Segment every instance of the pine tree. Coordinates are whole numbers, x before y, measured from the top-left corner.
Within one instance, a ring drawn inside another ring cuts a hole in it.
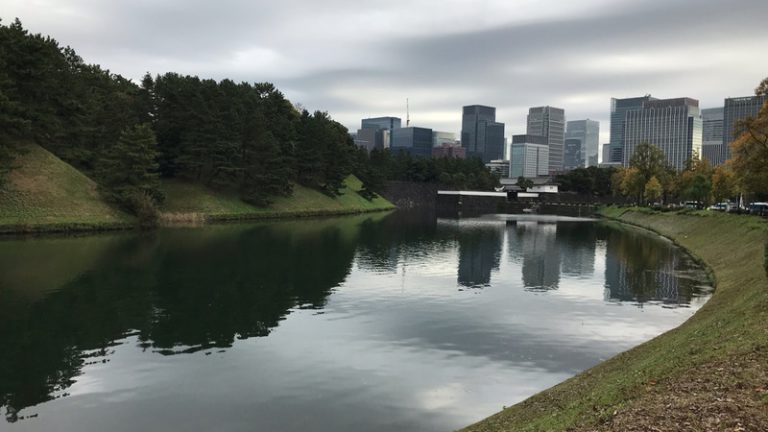
[[[261,130],[253,130],[243,143],[242,151],[243,167],[240,188],[241,200],[259,206],[265,206],[271,203],[273,197],[289,195],[291,190],[288,174],[288,166],[282,158],[279,144],[276,138],[270,132],[259,128]]]
[[[134,213],[141,211],[147,199],[156,204],[162,201],[163,195],[160,189],[155,135],[149,125],[143,124],[124,129],[116,144],[107,149],[100,159],[97,171],[99,190],[106,199]]]

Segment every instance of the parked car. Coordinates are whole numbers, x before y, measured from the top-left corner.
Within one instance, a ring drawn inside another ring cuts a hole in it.
[[[719,211],[727,211],[729,207],[729,203],[725,202],[721,202],[708,207],[708,210]]]
[[[754,202],[749,205],[749,213],[751,214],[763,216],[768,216],[768,202]]]

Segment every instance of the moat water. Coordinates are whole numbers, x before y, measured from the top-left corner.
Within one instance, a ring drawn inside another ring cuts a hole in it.
[[[336,218],[169,229],[149,234],[126,233],[77,237],[0,239],[0,431],[411,431],[450,431],[466,426],[682,323],[705,302],[711,291],[704,273],[684,252],[665,240],[639,230],[590,220],[497,216],[454,220],[419,214],[395,213]]]

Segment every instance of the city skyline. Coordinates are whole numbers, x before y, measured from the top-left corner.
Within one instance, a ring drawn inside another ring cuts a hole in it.
[[[52,3],[40,0],[10,0],[4,3],[3,23],[18,17],[31,32],[53,35],[62,45],[72,45],[85,60],[137,81],[147,71],[157,75],[171,71],[208,78],[274,82],[290,100],[312,110],[326,111],[352,131],[357,129],[360,117],[405,116],[405,99],[410,98],[411,125],[458,133],[461,121],[455,107],[480,103],[497,107],[497,121],[507,124],[506,136],[525,133],[525,116],[529,107],[547,105],[564,107],[572,119],[589,118],[602,122],[600,143],[608,142],[609,99],[649,94],[662,99],[688,95],[699,100],[701,108],[720,107],[724,98],[748,96],[768,69],[768,59],[757,55],[768,41],[768,30],[762,30],[768,4],[757,0],[732,2],[679,0],[649,2],[593,0],[579,3],[541,4],[534,1],[469,3],[391,2],[386,5],[361,5],[339,0],[321,4],[291,1],[267,6],[238,1],[213,4],[167,1],[161,5],[138,2],[118,4],[71,0]]]

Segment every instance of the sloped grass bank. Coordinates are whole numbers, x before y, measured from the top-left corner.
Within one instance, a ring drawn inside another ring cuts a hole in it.
[[[95,182],[71,166],[38,145],[27,143],[22,146],[23,154],[15,160],[16,167],[8,175],[6,183],[0,189],[0,233],[36,232],[47,231],[84,231],[128,228],[134,224],[134,218],[105,203],[98,194]]]
[[[608,208],[601,210],[605,217],[652,230],[671,239],[689,251],[711,270],[717,288],[711,299],[683,325],[631,350],[620,354],[597,366],[465,429],[469,431],[647,431],[768,430],[768,282],[764,268],[764,257],[768,226],[765,221],[754,217],[705,212],[689,214],[659,213],[637,209]]]
[[[136,218],[106,203],[98,193],[95,182],[73,167],[38,145],[28,143],[23,145],[23,154],[16,159],[15,166],[0,189],[0,234],[95,231],[129,229],[136,226]],[[361,181],[351,175],[345,181],[341,196],[331,197],[315,190],[296,185],[292,197],[278,197],[270,207],[261,208],[242,202],[236,194],[211,190],[202,185],[174,180],[164,182],[163,188],[167,196],[161,210],[164,225],[197,224],[222,220],[250,220],[350,214],[393,209],[393,205],[383,198],[378,197],[369,201],[357,193],[362,187]]]
[[[316,190],[294,184],[293,194],[289,197],[277,197],[269,207],[260,208],[241,201],[236,194],[220,192],[209,189],[202,185],[178,181],[168,181],[163,184],[166,199],[161,209],[164,223],[170,225],[188,223],[202,223],[211,221],[234,220],[246,220],[350,214],[393,209],[393,205],[383,198],[379,197],[369,201],[357,193],[362,187],[362,183],[354,176],[349,176],[345,181],[345,185],[340,196],[330,197]]]

